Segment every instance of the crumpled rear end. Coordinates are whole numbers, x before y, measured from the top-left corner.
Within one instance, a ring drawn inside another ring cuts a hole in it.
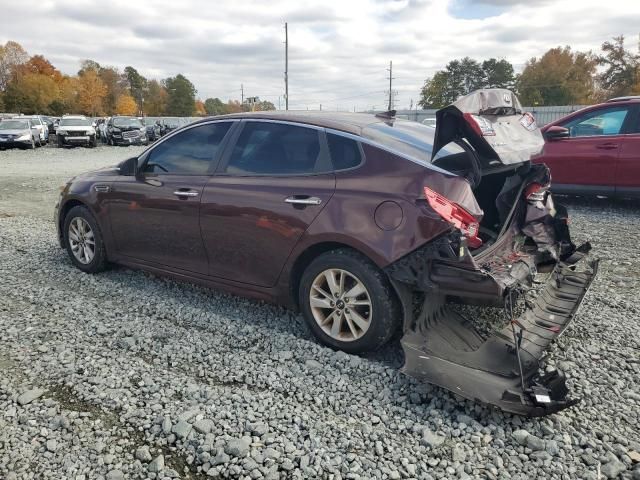
[[[519,181],[507,182],[496,201],[503,223],[502,230],[492,244],[474,251],[465,242],[465,238],[455,229],[388,266],[387,272],[405,307],[404,335],[401,341],[405,354],[404,372],[421,380],[436,384],[464,397],[494,405],[506,411],[524,415],[537,416],[553,413],[576,403],[570,396],[561,371],[542,374],[542,360],[549,344],[565,330],[575,315],[597,272],[598,262],[588,260],[589,244],[576,248],[570,239],[566,209],[554,202],[546,187],[549,183],[548,170],[543,166],[533,166]],[[504,314],[502,326],[489,333],[480,332],[473,320],[453,307],[456,302],[503,308]],[[543,285],[537,283],[544,274],[548,277]]]

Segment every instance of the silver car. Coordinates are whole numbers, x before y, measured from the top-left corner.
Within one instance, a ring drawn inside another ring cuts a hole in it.
[[[40,136],[40,131],[36,126],[32,124],[30,119],[20,118],[14,119],[7,119],[0,122],[0,149],[19,147],[33,149],[38,145],[41,145]]]
[[[40,145],[48,143],[49,136],[48,125],[44,119],[39,115],[31,115],[29,116],[25,116],[15,117],[15,119],[27,119],[31,121],[32,126],[34,126],[38,129],[39,135],[39,141]]]

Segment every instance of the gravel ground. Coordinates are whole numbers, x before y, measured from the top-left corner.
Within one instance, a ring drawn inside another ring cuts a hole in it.
[[[96,149],[12,151],[0,153],[0,478],[104,479],[143,478],[391,478],[587,479],[606,478],[640,479],[640,364],[638,339],[640,260],[636,245],[640,222],[639,203],[598,200],[569,200],[574,236],[581,241],[590,239],[602,260],[600,273],[571,328],[553,347],[548,362],[566,369],[573,392],[583,400],[578,406],[541,420],[517,417],[459,398],[443,390],[413,381],[396,371],[401,352],[397,343],[371,357],[352,356],[318,346],[295,312],[118,267],[93,277],[76,270],[56,243],[51,215],[59,184],[77,172],[114,163],[141,149],[101,147]]]

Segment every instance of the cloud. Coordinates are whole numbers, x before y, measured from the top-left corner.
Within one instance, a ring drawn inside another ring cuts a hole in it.
[[[284,21],[289,23],[289,51],[290,105],[295,108],[322,108],[362,109],[385,104],[389,60],[393,60],[398,107],[406,107],[412,99],[416,101],[425,79],[453,59],[468,56],[481,60],[492,57],[505,58],[517,66],[553,47],[568,45],[575,49],[598,51],[603,42],[619,34],[628,35],[630,48],[635,46],[640,18],[640,4],[635,0],[619,0],[614,8],[598,0],[568,0],[561,2],[546,0],[284,0],[219,0],[215,2],[162,0],[113,0],[95,3],[83,0],[22,0],[18,2],[5,2],[0,19],[0,41],[17,40],[32,54],[43,54],[65,73],[77,73],[80,60],[88,58],[121,68],[131,64],[146,76],[159,79],[182,73],[193,81],[201,97],[239,98],[240,83],[244,85],[245,95],[262,97],[276,103],[284,92]]]

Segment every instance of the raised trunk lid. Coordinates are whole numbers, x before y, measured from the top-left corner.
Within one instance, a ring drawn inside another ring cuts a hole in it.
[[[464,96],[452,104],[436,112],[436,129],[432,154],[432,159],[447,144],[465,139],[477,152],[485,168],[498,163],[505,165],[519,164],[530,160],[535,155],[541,152],[544,142],[542,135],[531,114],[524,112],[516,95],[508,89],[481,89]]]

